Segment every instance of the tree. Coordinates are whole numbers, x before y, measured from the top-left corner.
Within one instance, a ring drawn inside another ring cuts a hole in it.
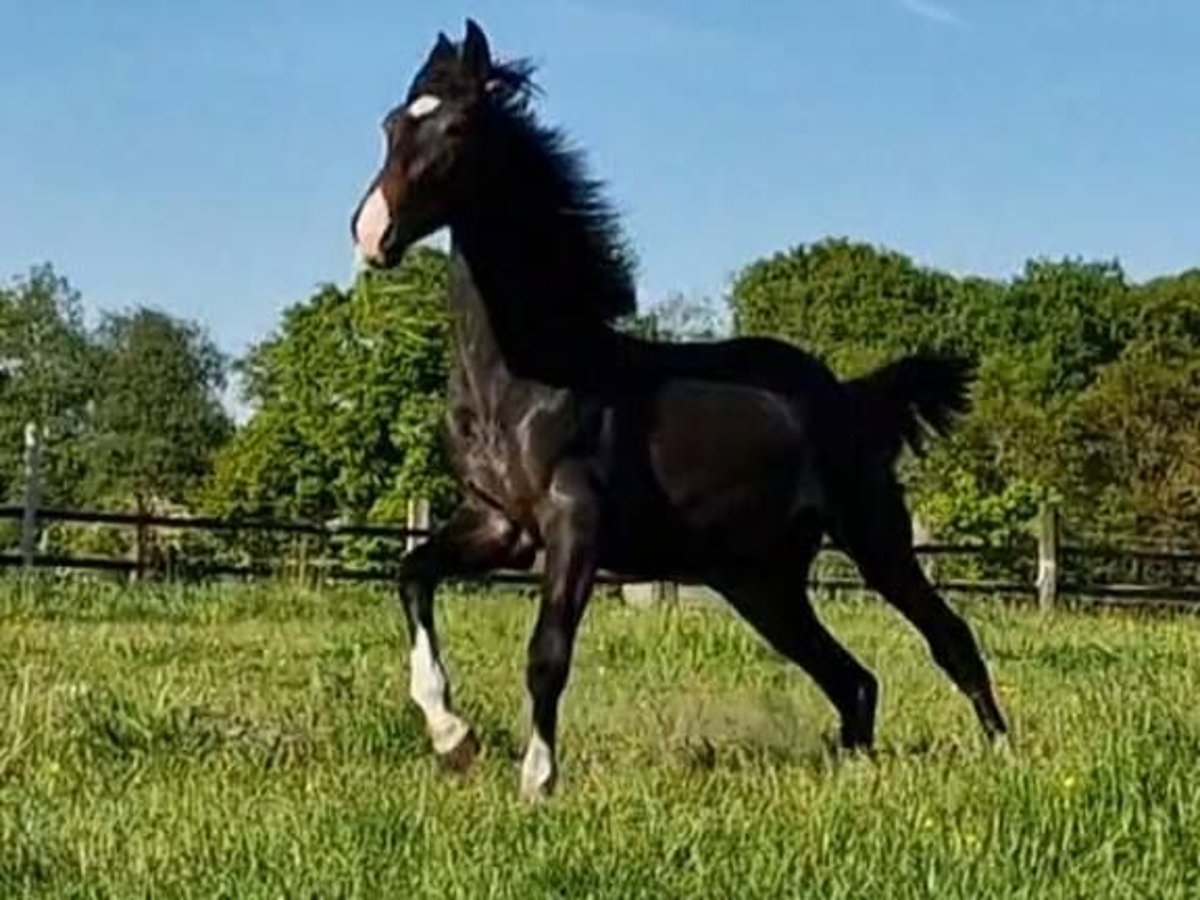
[[[737,275],[730,298],[737,333],[781,336],[824,358],[841,377],[851,377],[916,351],[951,351],[979,356],[978,310],[995,315],[1004,314],[1005,285],[983,279],[959,279],[917,265],[901,253],[843,240],[829,240],[756,261]],[[975,415],[963,422],[951,440],[933,443],[930,455],[922,461],[906,460],[902,469],[914,492],[921,523],[940,534],[1005,540],[1027,519],[1028,489],[1010,484],[991,459],[990,432]]]
[[[68,504],[79,501],[84,458],[80,441],[88,425],[89,402],[94,385],[95,359],[83,321],[79,295],[48,265],[36,267],[7,287],[0,287],[0,425],[0,497],[15,498],[21,491],[25,426],[33,424],[43,444],[43,497],[47,502]]]
[[[1009,381],[1036,402],[1046,406],[1068,401],[1089,385],[1101,367],[1117,357],[1128,335],[1120,316],[1129,290],[1121,267],[1115,262],[1092,263],[1069,259],[1061,261],[1036,260],[1028,263],[1023,272],[999,294],[961,294],[956,304],[963,342],[981,357],[1004,357],[1015,372]]]
[[[445,255],[432,249],[417,249],[395,273],[364,273],[349,292],[327,285],[311,299],[288,310],[278,333],[254,348],[238,366],[253,416],[220,455],[208,496],[211,506],[226,514],[299,516],[321,519],[339,516],[356,520],[394,521],[403,518],[406,499],[428,497],[444,510],[456,493],[441,444],[448,362],[448,321],[444,304],[447,270]]]
[[[1122,309],[1123,328],[1131,337],[1118,358],[1103,368],[1078,403],[1070,425],[1083,453],[1078,504],[1099,511],[1101,521],[1139,537],[1192,541],[1200,531],[1200,269],[1175,277],[1158,279],[1131,292]]]
[[[154,500],[183,503],[208,474],[216,451],[227,441],[233,428],[219,397],[225,385],[226,361],[208,336],[197,326],[144,307],[129,313],[106,316],[96,335],[97,383],[89,442],[89,493],[105,500],[132,501],[143,510]]]
[[[728,334],[728,326],[722,319],[720,311],[709,299],[694,300],[683,294],[676,293],[645,311],[629,317],[620,324],[623,329],[646,339],[678,342],[716,340]]]
[[[736,334],[768,334],[790,340],[823,357],[841,377],[854,376],[907,353],[940,347],[948,341],[942,330],[956,284],[952,277],[918,266],[900,253],[839,239],[799,247],[749,265],[736,277],[729,300]]]
[[[828,241],[755,262],[738,275],[730,300],[738,333],[766,333],[788,338],[824,357],[843,378],[917,350],[953,352],[972,356],[979,365],[973,410],[950,439],[934,443],[928,458],[902,465],[923,523],[944,536],[1012,540],[1025,531],[1038,503],[1051,498],[1066,503],[1069,518],[1093,517],[1098,461],[1086,448],[1077,423],[1083,397],[1096,386],[1119,376],[1103,374],[1122,356],[1132,336],[1146,329],[1131,311],[1131,290],[1118,263],[1034,260],[1011,282],[956,277],[917,266],[901,254],[843,241]],[[1090,445],[1112,445],[1093,434]],[[1094,410],[1090,419],[1098,425],[1106,420]]]

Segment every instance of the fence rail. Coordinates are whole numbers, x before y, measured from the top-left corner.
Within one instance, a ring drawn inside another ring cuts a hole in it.
[[[147,558],[144,536],[150,528],[216,534],[258,533],[325,538],[372,538],[396,541],[401,550],[430,535],[426,514],[410,515],[410,524],[394,525],[225,518],[51,508],[28,509],[25,505],[0,505],[0,520],[22,524],[21,553],[0,553],[0,567],[96,571],[139,577],[156,570]],[[980,559],[1024,559],[1037,574],[1036,579],[933,579],[940,589],[953,592],[1036,598],[1042,607],[1054,607],[1062,596],[1121,605],[1162,605],[1200,609],[1200,584],[1097,584],[1063,577],[1064,563],[1081,560],[1100,560],[1132,563],[1139,572],[1141,564],[1200,566],[1200,553],[1178,553],[1063,544],[1059,538],[1059,523],[1051,509],[1040,515],[1036,556],[1019,548],[972,544],[933,543],[915,546],[915,551],[934,568],[941,565],[937,560],[949,557],[974,557]],[[53,524],[97,525],[137,529],[133,558],[77,556],[37,552],[30,530]],[[280,576],[297,570],[297,560],[247,563],[179,559],[168,562],[166,577],[204,578],[221,576],[251,578]],[[305,560],[298,563],[304,571],[324,580],[383,582],[394,580],[395,566],[350,567],[334,560]],[[532,584],[539,578],[535,573],[500,571],[475,581],[486,584]],[[811,579],[811,587],[830,589],[860,589],[864,584],[855,577],[822,576]],[[645,581],[603,571],[597,579],[601,584],[622,585]],[[674,589],[663,585],[660,596],[670,596]],[[837,549],[826,545],[823,554]]]
[[[245,520],[210,517],[175,516],[115,512],[74,510],[55,508],[39,508],[35,515],[38,523],[91,524],[104,524],[135,527],[153,527],[214,532],[235,532],[254,531],[321,536],[349,536],[403,539],[428,536],[428,529],[404,526],[347,524],[332,522]],[[23,506],[0,505],[0,520],[22,520],[25,514]]]

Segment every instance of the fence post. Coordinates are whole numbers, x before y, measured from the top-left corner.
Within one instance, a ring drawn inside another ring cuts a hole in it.
[[[26,572],[30,572],[34,566],[37,543],[38,517],[41,489],[41,454],[42,450],[37,425],[30,423],[26,425],[24,437],[24,463],[25,487],[24,491],[21,539],[22,562]]]
[[[309,571],[308,561],[309,537],[306,533],[294,537],[294,542],[297,546],[295,551],[296,559],[295,581],[304,588],[310,587],[308,575]]]
[[[410,530],[419,530],[423,532],[428,532],[430,525],[430,502],[426,499],[408,499],[406,507],[406,528]],[[426,533],[419,536],[410,533],[406,535],[405,544],[405,552],[410,553],[427,538]]]
[[[148,548],[148,527],[146,522],[147,512],[146,504],[139,492],[136,499],[137,509],[135,531],[135,559],[134,582],[139,583],[146,581],[146,575]]]
[[[917,557],[928,580],[936,586],[939,576],[939,557],[935,554],[922,554],[916,549],[934,543],[933,536],[914,513],[911,518],[912,524],[913,546],[917,553]]]
[[[417,505],[417,527],[426,533],[422,540],[426,540],[431,527],[431,502],[427,499],[423,498],[418,500]]]
[[[1039,606],[1043,611],[1052,609],[1057,603],[1059,580],[1059,536],[1060,528],[1058,510],[1051,502],[1044,502],[1041,506],[1039,512],[1038,541],[1038,567],[1037,582]]]
[[[665,603],[669,605],[677,604],[679,597],[679,587],[678,583],[672,581],[654,582],[652,593],[653,600],[658,603]]]

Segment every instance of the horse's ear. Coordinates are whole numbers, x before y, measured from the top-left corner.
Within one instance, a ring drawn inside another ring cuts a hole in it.
[[[429,61],[431,63],[443,62],[456,57],[456,49],[454,44],[444,32],[439,32],[437,40],[433,49],[430,54]]]
[[[482,81],[486,81],[492,71],[492,60],[488,40],[482,28],[472,19],[468,18],[466,22],[466,33],[462,48],[462,57],[466,68]]]

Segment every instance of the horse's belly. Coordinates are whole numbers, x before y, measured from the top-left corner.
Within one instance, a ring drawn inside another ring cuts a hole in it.
[[[768,391],[726,384],[682,382],[664,387],[656,405],[656,413],[648,436],[652,469],[659,488],[683,526],[692,531],[751,546],[779,534],[783,525],[801,513],[816,513],[822,505],[808,414],[791,400]]]

